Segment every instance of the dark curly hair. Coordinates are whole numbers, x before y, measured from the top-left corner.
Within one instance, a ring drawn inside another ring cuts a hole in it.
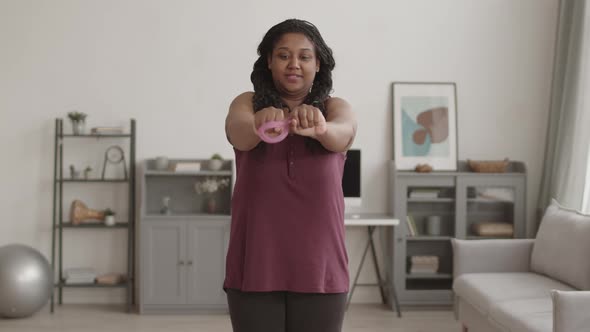
[[[311,23],[303,20],[295,19],[288,19],[272,27],[265,35],[258,47],[258,53],[259,57],[255,63],[251,75],[251,80],[254,87],[253,106],[255,112],[270,106],[283,109],[286,106],[282,101],[273,81],[272,74],[268,66],[268,57],[272,55],[272,51],[281,37],[287,33],[300,33],[306,36],[314,46],[316,55],[320,63],[320,68],[318,73],[316,73],[311,91],[302,103],[317,106],[325,116],[325,102],[332,90],[332,71],[335,66],[335,61],[333,57],[332,50],[328,47],[317,28]]]

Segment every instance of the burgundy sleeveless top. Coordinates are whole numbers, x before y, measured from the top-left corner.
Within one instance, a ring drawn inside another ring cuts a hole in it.
[[[272,144],[261,142],[258,147],[246,152],[234,149],[236,157],[236,180],[232,201],[230,240],[226,260],[226,271],[223,289],[232,288],[244,291],[287,291],[313,293],[341,293],[349,291],[348,257],[345,246],[344,202],[341,184],[345,157],[343,153],[330,152],[320,145],[306,144],[306,138],[298,135],[290,135],[280,143]]]

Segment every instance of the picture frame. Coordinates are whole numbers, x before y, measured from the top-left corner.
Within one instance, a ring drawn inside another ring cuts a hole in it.
[[[452,82],[394,82],[392,86],[393,100],[392,106],[393,110],[393,136],[394,158],[397,170],[414,170],[419,164],[429,164],[434,171],[457,171],[457,101],[456,84]]]

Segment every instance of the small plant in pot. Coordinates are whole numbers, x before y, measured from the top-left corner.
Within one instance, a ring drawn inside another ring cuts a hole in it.
[[[93,169],[89,166],[87,166],[84,171],[84,177],[87,181],[90,177],[90,173],[92,170]]]
[[[79,135],[84,134],[85,126],[85,120],[87,115],[85,113],[76,111],[72,111],[68,113],[68,117],[71,121],[74,135]]]
[[[105,211],[104,209],[104,217],[105,225],[109,226],[113,226],[116,224],[115,217],[115,212],[109,208],[108,207]]]
[[[217,153],[213,155],[212,156],[209,161],[208,165],[210,170],[215,171],[217,171],[221,169],[223,165],[223,159],[220,154],[217,154]]]

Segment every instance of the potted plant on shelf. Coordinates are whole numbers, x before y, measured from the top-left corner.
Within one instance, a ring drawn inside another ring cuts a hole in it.
[[[74,135],[79,135],[84,134],[85,126],[85,120],[87,115],[85,113],[76,111],[72,111],[68,113],[68,117],[71,121]]]
[[[87,181],[90,177],[90,173],[92,170],[93,169],[89,166],[87,166],[84,171],[84,177]]]
[[[113,226],[116,224],[115,217],[115,212],[109,208],[108,208],[104,210],[104,216],[105,225],[109,226]]]
[[[209,170],[216,171],[220,170],[222,168],[223,164],[223,159],[220,154],[216,154],[213,154],[209,161],[208,166]]]

